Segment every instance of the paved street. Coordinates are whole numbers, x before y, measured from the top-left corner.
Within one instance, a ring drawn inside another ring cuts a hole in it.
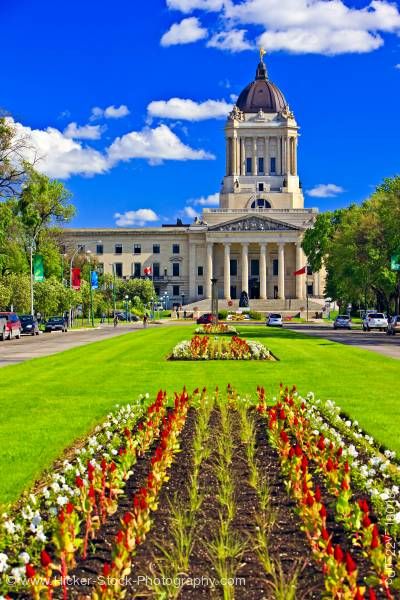
[[[295,324],[291,325],[285,325],[286,328],[309,335],[322,338],[341,343],[372,351],[395,358],[400,359],[400,336],[388,336],[383,332],[376,331],[370,332],[364,332],[360,330],[334,330],[332,326],[320,325],[310,325]]]
[[[76,331],[70,330],[66,334],[61,332],[44,333],[34,337],[28,336],[24,336],[19,340],[15,339],[8,341],[0,342],[0,367],[25,361],[34,358],[50,355],[75,347],[128,333],[142,327],[142,323],[138,323],[131,325],[121,325],[116,328],[106,325],[99,329],[78,330]]]

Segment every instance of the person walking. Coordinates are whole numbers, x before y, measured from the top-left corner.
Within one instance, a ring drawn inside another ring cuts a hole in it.
[[[118,323],[118,319],[117,315],[115,315],[113,320],[114,328],[117,327]]]
[[[143,327],[146,328],[147,326],[148,317],[146,313],[144,313],[143,318]]]

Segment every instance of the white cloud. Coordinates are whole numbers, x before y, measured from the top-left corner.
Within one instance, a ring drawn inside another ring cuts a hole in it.
[[[341,193],[345,191],[342,187],[335,184],[330,183],[328,184],[320,184],[309,190],[307,190],[307,194],[312,197],[321,198],[325,198],[334,197]]]
[[[189,200],[188,203],[201,206],[218,206],[219,204],[219,193],[217,192],[218,193],[211,194],[205,197],[203,196],[199,198]]]
[[[184,144],[172,130],[167,126],[162,124],[153,129],[148,127],[138,132],[134,131],[117,138],[111,145],[108,150],[108,155],[111,163],[113,164],[119,161],[125,161],[135,158],[145,158],[158,163],[164,160],[198,160],[211,159],[215,158],[213,155],[203,150],[196,150]]]
[[[160,42],[162,46],[167,46],[192,43],[205,38],[208,34],[207,29],[203,28],[198,18],[194,17],[184,19],[178,23],[174,23],[166,33],[162,37]]]
[[[80,143],[67,137],[58,129],[50,127],[44,130],[32,129],[10,119],[16,130],[17,136],[28,139],[29,147],[26,151],[24,158],[29,161],[39,160],[35,165],[37,169],[51,177],[63,179],[67,179],[73,175],[81,175],[90,176],[106,172],[109,167],[107,159],[102,153],[92,148],[84,146]]]
[[[399,63],[395,65],[396,70],[397,69],[400,69],[400,63]]]
[[[117,119],[122,118],[130,114],[128,107],[123,104],[118,107],[113,105],[111,105],[103,109],[99,107],[93,107],[92,110],[90,119],[91,121],[96,120],[103,118],[108,119]]]
[[[199,103],[189,99],[173,98],[166,101],[154,101],[149,104],[147,108],[149,115],[153,117],[157,117],[175,119],[181,119],[191,121],[199,121],[214,118],[226,118],[229,113],[232,109],[232,105],[222,100],[208,100]]]
[[[207,46],[229,51],[234,52],[240,52],[245,50],[249,50],[255,47],[244,38],[248,30],[240,29],[232,29],[230,30],[221,32],[214,34],[212,38],[207,42]]]
[[[373,0],[362,7],[349,6],[344,0],[244,0],[238,3],[231,0],[167,0],[167,6],[189,14],[192,10],[218,11],[217,22],[219,30],[222,21],[223,29],[213,36],[208,45],[225,50],[238,51],[249,49],[250,43],[245,39],[243,26],[254,25],[265,29],[258,41],[272,51],[284,50],[295,53],[317,53],[329,55],[348,53],[362,53],[374,51],[383,45],[382,33],[400,33],[400,13],[396,3],[385,0]]]
[[[180,11],[187,14],[192,12],[197,9],[211,12],[214,11],[218,11],[222,8],[224,4],[224,0],[166,0],[168,8]]]
[[[114,213],[114,218],[117,226],[125,227],[134,225],[141,226],[141,227],[150,222],[155,222],[160,220],[159,216],[151,209],[142,208],[137,210],[127,211],[123,213]]]
[[[190,206],[186,206],[183,210],[183,215],[188,217],[192,219],[199,218],[200,214],[192,207]]]
[[[72,122],[67,125],[64,131],[64,136],[68,138],[74,139],[83,139],[96,140],[100,139],[103,129],[100,125],[90,125],[78,126],[76,122]]]

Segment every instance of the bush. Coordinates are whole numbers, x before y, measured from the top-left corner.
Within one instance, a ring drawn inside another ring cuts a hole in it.
[[[254,311],[249,311],[249,313],[250,319],[259,321],[264,319],[262,313]]]
[[[228,311],[226,310],[222,310],[218,312],[218,319],[224,320],[226,319],[228,315]]]

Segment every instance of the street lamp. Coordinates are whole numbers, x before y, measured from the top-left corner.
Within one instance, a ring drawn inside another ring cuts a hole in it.
[[[127,295],[129,294],[125,295],[125,302],[126,316],[126,320],[128,323],[128,307],[129,295]]]
[[[182,308],[184,304],[185,295],[183,292],[181,295],[182,304]]]
[[[169,297],[167,291],[165,291],[164,296],[165,310],[168,310],[169,306]]]
[[[72,269],[73,263],[75,256],[79,253],[80,249],[81,248],[87,245],[92,244],[100,244],[101,240],[94,241],[92,240],[88,240],[78,245],[75,251],[72,255],[70,261],[69,269],[70,289],[72,289]],[[70,313],[69,324],[72,325],[72,306],[70,306]],[[90,279],[90,289],[91,287],[91,277]],[[94,323],[93,321],[93,325],[94,327]]]
[[[92,275],[91,255],[91,251],[87,249],[86,253],[88,258],[89,266],[89,274],[90,294],[90,315],[92,326],[93,328],[94,326],[94,319],[93,300],[93,296]]]
[[[33,264],[33,251],[35,247],[36,249],[36,239],[39,232],[38,230],[30,241],[30,285],[31,307],[31,315],[34,316],[34,298],[33,285],[34,281]]]

